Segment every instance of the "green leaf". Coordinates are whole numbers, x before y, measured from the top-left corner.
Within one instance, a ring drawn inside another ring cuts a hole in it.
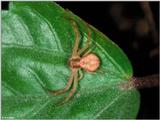
[[[81,118],[88,118],[92,119],[101,118],[136,118],[139,107],[139,94],[136,89],[130,90],[122,90],[117,86],[122,82],[128,81],[132,76],[132,68],[128,59],[121,49],[107,37],[92,26],[91,25],[92,36],[91,43],[92,52],[96,54],[100,58],[101,64],[98,70],[94,73],[89,73],[84,71],[84,77],[79,81],[79,85],[76,93],[72,99],[67,103],[58,107],[56,103],[69,94],[66,94],[58,96],[53,96],[46,92],[44,88],[55,90],[64,88],[65,85],[71,72],[67,62],[70,57],[75,40],[75,35],[70,19],[74,19],[78,26],[78,30],[80,31],[80,48],[84,46],[87,39],[88,27],[84,21],[77,16],[70,12],[65,10],[53,2],[12,2],[9,6],[9,11],[2,12],[2,80],[2,116],[5,118],[33,118],[37,119],[44,118],[42,119],[57,118],[71,118],[76,119]]]

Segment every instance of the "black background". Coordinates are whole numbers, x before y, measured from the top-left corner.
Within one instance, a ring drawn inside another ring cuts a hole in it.
[[[123,50],[127,55],[131,62],[133,66],[134,72],[134,76],[138,76],[138,77],[155,74],[159,74],[159,57],[158,55],[152,58],[149,55],[150,51],[154,48],[158,47],[159,46],[159,42],[157,39],[157,43],[154,43],[152,38],[150,34],[143,36],[137,36],[134,27],[126,31],[121,31],[123,30],[118,29],[117,25],[109,12],[112,5],[117,4],[117,3],[123,5],[124,9],[124,16],[132,19],[135,20],[142,19],[140,18],[144,17],[144,13],[140,6],[140,2],[57,2],[59,5],[66,9],[68,9],[83,19],[87,22],[94,26],[98,29],[105,34],[123,49]],[[141,95],[141,101],[139,113],[137,117],[137,119],[148,119],[146,118],[158,119],[159,117],[159,90],[158,86],[153,88],[147,88],[139,90]],[[153,14],[157,29],[157,30],[159,34],[159,9],[158,2],[150,2],[150,4]],[[2,9],[4,10],[8,9],[8,2],[2,2]],[[132,46],[135,42],[138,46],[136,49]]]

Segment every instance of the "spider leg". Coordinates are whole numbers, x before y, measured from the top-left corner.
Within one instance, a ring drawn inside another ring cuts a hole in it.
[[[75,33],[76,38],[75,36],[75,42],[74,46],[72,50],[72,57],[74,57],[78,55],[77,53],[79,44],[79,39],[80,41],[79,36],[79,32],[77,28],[78,28],[76,22],[72,20],[72,23],[71,21],[73,28],[73,29]]]
[[[61,105],[69,101],[76,91],[77,90],[78,82],[78,73],[76,72],[74,76],[74,81],[73,86],[67,97],[65,97],[65,99],[60,103]]]
[[[83,56],[85,56],[91,53],[92,49],[90,49],[86,51]]]
[[[48,90],[49,92],[55,95],[58,95],[64,93],[69,89],[73,82],[75,72],[73,70],[72,73],[67,83],[67,84],[64,89],[56,90]]]
[[[89,28],[90,28],[89,24],[82,20],[83,22],[87,24],[88,30],[88,34],[87,43],[85,47],[79,50],[78,49],[78,46],[76,50],[77,50],[78,50],[78,54],[79,55],[85,51],[85,50],[89,48],[90,43],[91,39],[91,32]],[[76,30],[77,26],[75,24],[74,26],[75,22],[73,25],[74,30],[76,34],[76,39],[78,39],[77,42],[78,40],[77,45],[79,43],[79,39],[77,38],[79,38],[79,34],[77,28]],[[66,10],[69,14],[73,14],[70,10],[66,9]],[[75,43],[76,45],[76,42]],[[72,55],[73,55],[73,54],[72,53]]]
[[[78,73],[79,71],[79,75],[78,80],[81,80],[83,77],[83,73],[81,69],[79,69]]]
[[[82,57],[87,55],[91,53],[91,51],[95,49],[95,45],[93,46],[91,47],[93,48],[88,49],[82,56]]]
[[[78,53],[79,55],[83,53],[84,51],[88,49],[91,41],[91,32],[89,28],[89,25],[87,23],[88,27],[89,30],[88,31],[88,36],[86,45],[78,51]]]

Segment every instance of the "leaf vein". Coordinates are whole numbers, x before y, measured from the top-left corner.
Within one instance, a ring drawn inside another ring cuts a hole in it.
[[[111,103],[110,101],[110,104],[107,105],[96,114],[93,118],[96,119],[105,111],[115,103],[120,97],[124,95],[124,93],[121,94],[113,99]]]
[[[54,30],[54,29],[49,21],[43,16],[39,13],[40,12],[34,9],[30,8],[34,14],[35,13],[40,19],[41,17],[41,21],[42,20],[47,23],[47,24],[49,28],[52,33],[52,34],[55,38],[55,41],[59,50],[59,51],[63,52],[63,50],[61,44],[58,40],[59,40],[58,36]]]
[[[13,94],[18,95],[23,95],[18,91],[16,90],[5,82],[3,80],[2,82],[3,86],[4,86],[11,90]]]

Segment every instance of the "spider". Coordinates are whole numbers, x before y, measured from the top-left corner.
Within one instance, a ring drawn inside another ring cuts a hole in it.
[[[82,78],[83,74],[82,75],[81,69],[83,69],[88,72],[93,72],[97,70],[100,64],[100,61],[98,57],[94,54],[89,51],[85,52],[89,47],[90,43],[91,35],[90,29],[88,32],[87,42],[84,48],[78,49],[80,39],[79,37],[79,33],[77,25],[75,21],[73,20],[71,21],[72,25],[75,35],[75,41],[74,46],[72,50],[72,54],[70,59],[68,61],[69,68],[71,69],[71,74],[66,85],[63,89],[57,90],[49,90],[49,92],[55,95],[59,95],[68,91],[70,89],[71,85],[72,87],[69,93],[62,102],[62,104],[70,100],[71,98],[75,93],[78,86],[78,81]],[[88,28],[89,30],[89,27]]]

